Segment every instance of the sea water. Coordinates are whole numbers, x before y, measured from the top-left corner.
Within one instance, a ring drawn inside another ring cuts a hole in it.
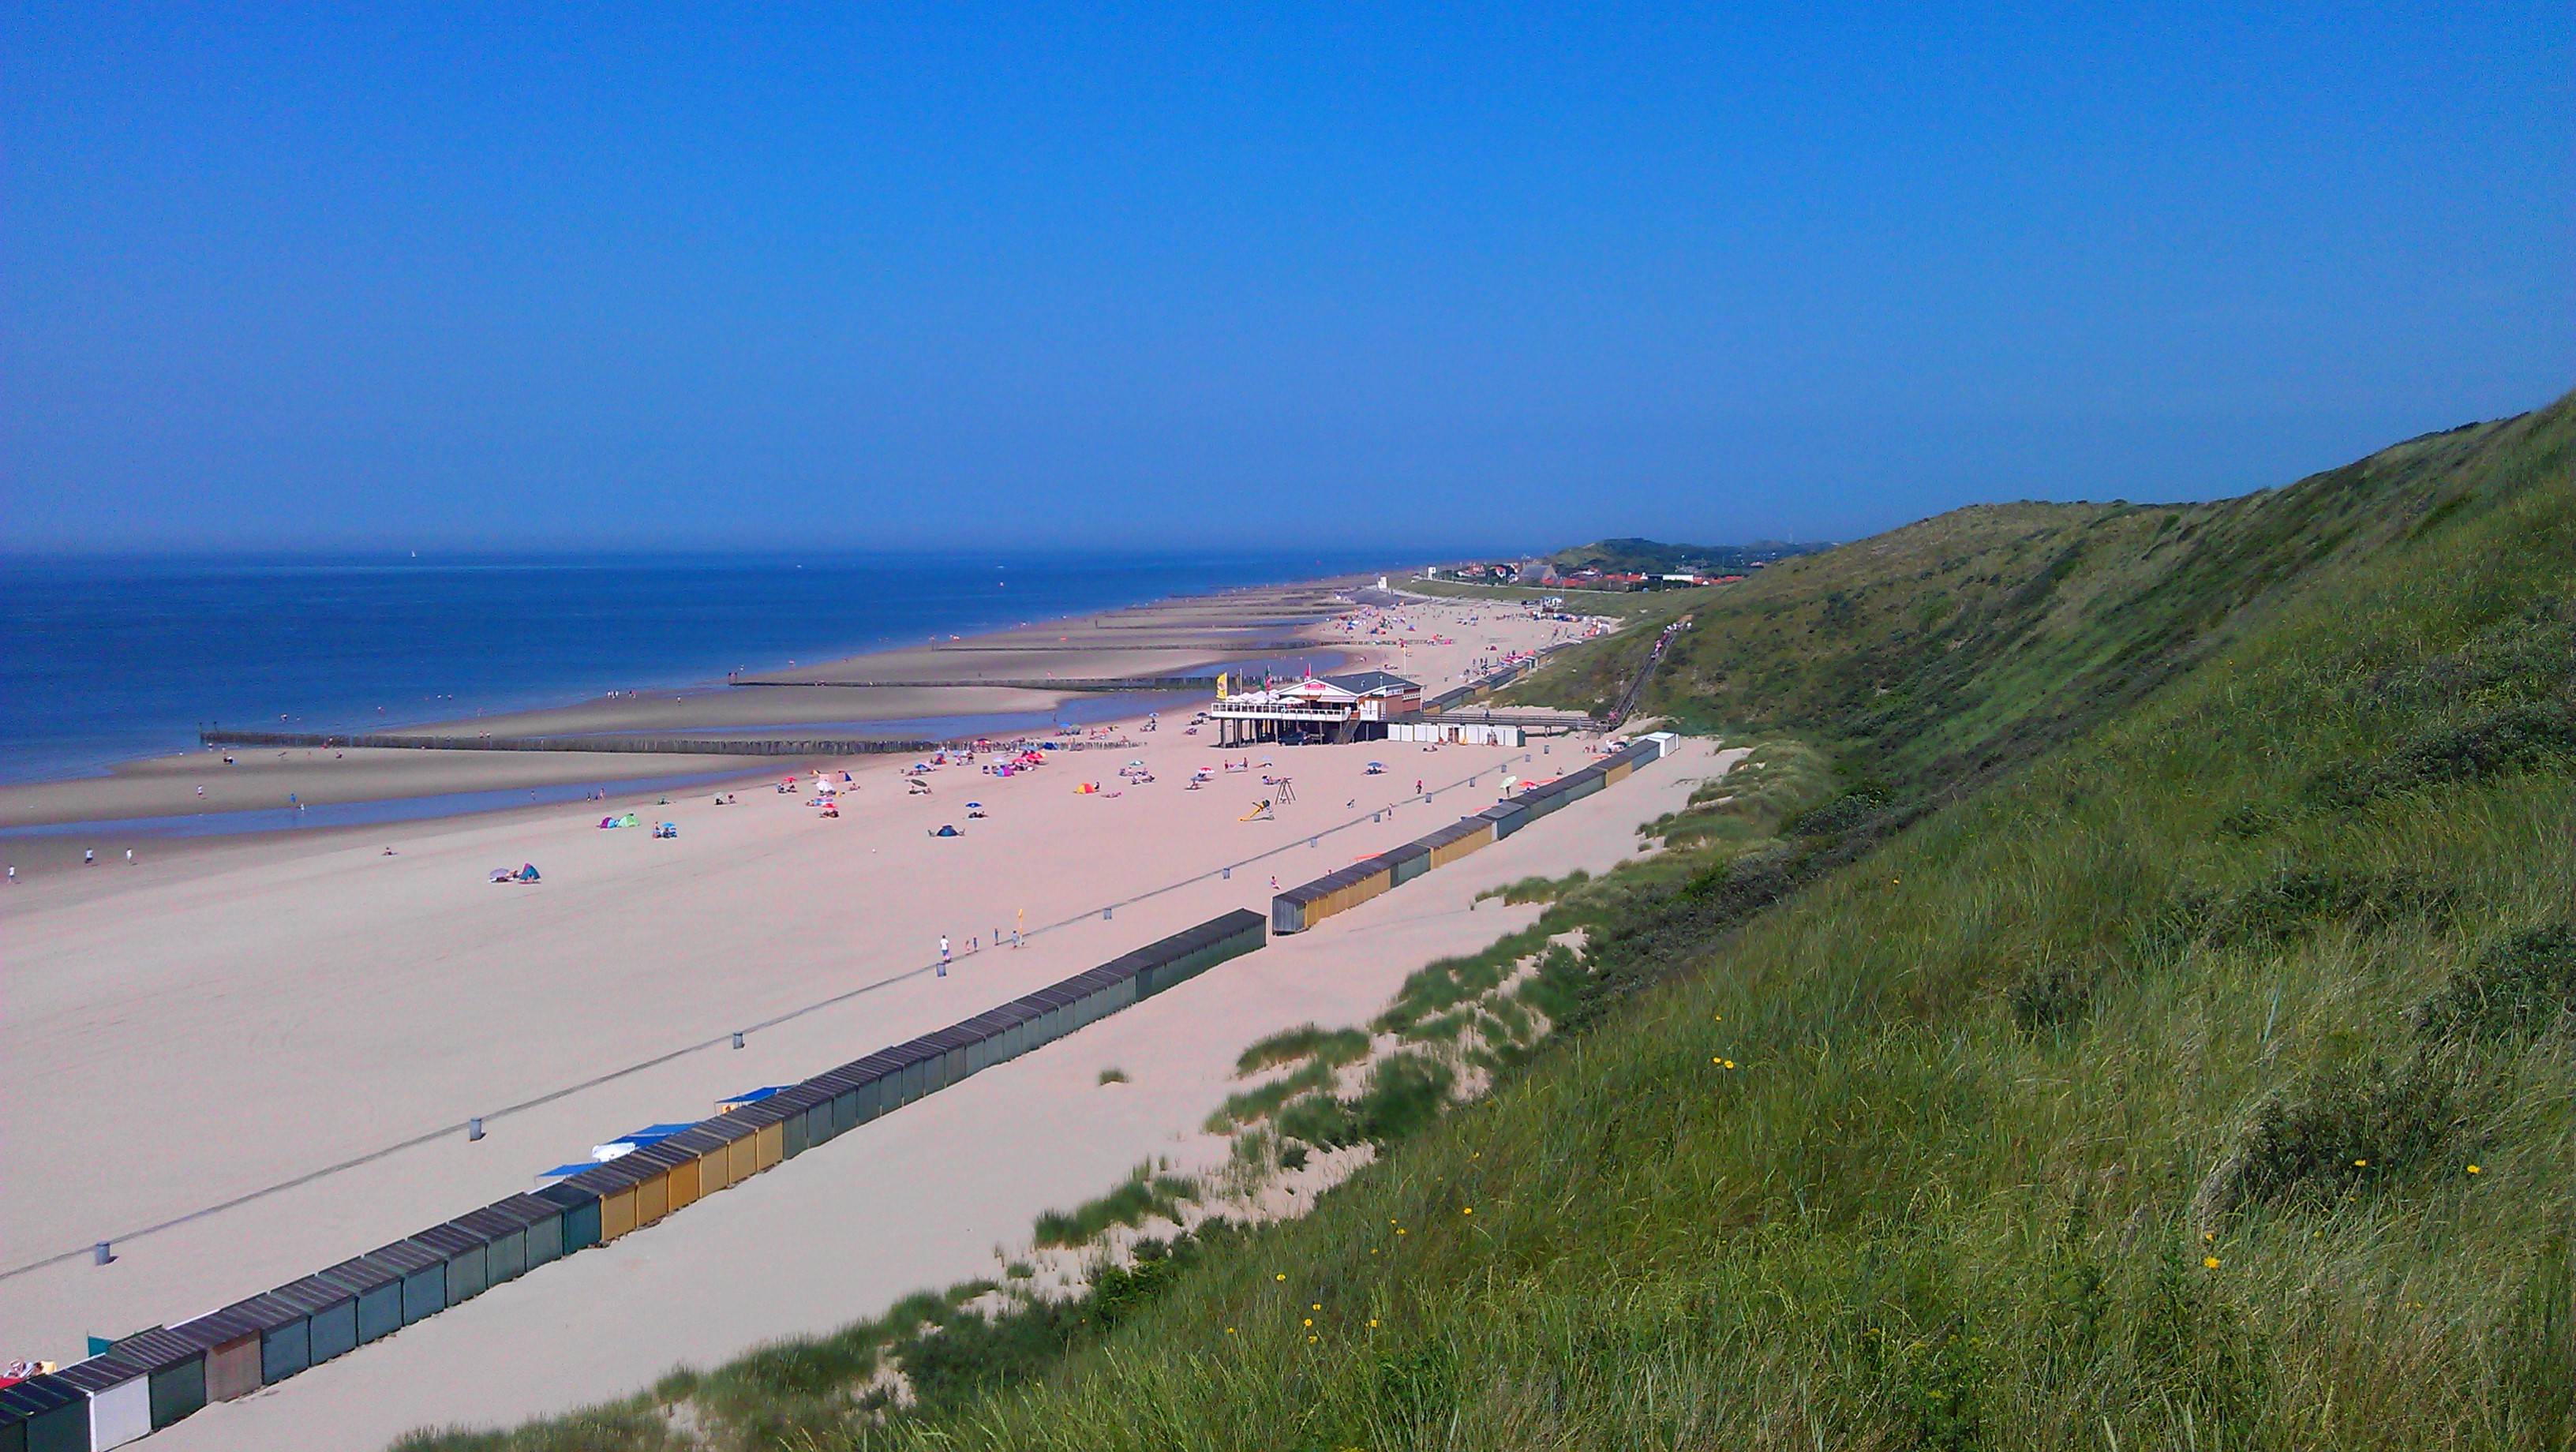
[[[124,559],[0,559],[0,780],[46,779],[96,772],[115,762],[190,749],[200,727],[349,733],[579,701],[618,690],[650,690],[720,682],[729,671],[755,672],[1190,594],[1388,568],[1400,560],[1311,550],[1300,553],[820,553],[810,556],[654,555]]]

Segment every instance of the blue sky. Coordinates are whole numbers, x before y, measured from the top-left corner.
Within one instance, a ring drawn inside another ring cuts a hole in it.
[[[2201,497],[2276,484],[2418,432],[2538,406],[2576,383],[2576,10],[2558,5],[2292,9],[1647,9],[1088,7],[8,7],[0,21],[0,509],[16,546],[172,548],[966,542],[1045,544],[1561,543],[1601,536],[1846,538],[1979,499]]]

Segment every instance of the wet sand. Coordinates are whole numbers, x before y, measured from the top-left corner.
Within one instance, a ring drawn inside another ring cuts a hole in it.
[[[1074,693],[1021,687],[905,683],[1139,677],[1197,674],[1224,662],[1296,648],[1323,663],[1332,655],[1312,645],[1317,620],[1351,605],[1326,584],[1266,588],[1169,602],[803,665],[745,681],[887,682],[870,686],[749,684],[621,694],[545,709],[396,728],[421,735],[734,734],[876,735],[869,725],[1020,716],[1032,732]],[[225,753],[200,751],[126,764],[103,776],[0,787],[0,829],[283,808],[290,803],[329,804],[736,772],[769,775],[796,764],[772,758],[241,747]],[[151,843],[153,832],[129,828],[71,838],[0,838],[0,854],[26,874],[78,863],[85,849],[122,863],[122,851],[196,851]],[[1198,699],[1176,694],[1168,703],[1187,712]]]

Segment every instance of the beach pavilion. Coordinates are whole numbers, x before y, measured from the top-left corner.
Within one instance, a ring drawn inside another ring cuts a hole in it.
[[[1420,684],[1381,670],[1304,679],[1266,689],[1221,696],[1207,712],[1218,725],[1221,746],[1264,742],[1342,742],[1383,738],[1387,721],[1419,713],[1422,701]]]

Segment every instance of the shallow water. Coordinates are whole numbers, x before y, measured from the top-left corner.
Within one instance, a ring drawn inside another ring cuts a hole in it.
[[[307,731],[368,731],[718,680],[729,670],[759,671],[1185,594],[1382,568],[1387,558],[1328,553],[928,555],[840,552],[812,557],[632,555],[338,559],[0,559],[0,780],[57,779],[191,747],[200,725]],[[965,732],[1041,728],[1018,717]],[[1079,703],[1066,719],[1104,720]]]
[[[412,821],[534,805],[557,804],[581,800],[606,785],[609,804],[630,803],[636,795],[688,791],[746,775],[740,768],[717,772],[522,788],[433,794],[382,800],[0,828],[0,839],[78,836],[111,832],[118,836],[198,837]]]

